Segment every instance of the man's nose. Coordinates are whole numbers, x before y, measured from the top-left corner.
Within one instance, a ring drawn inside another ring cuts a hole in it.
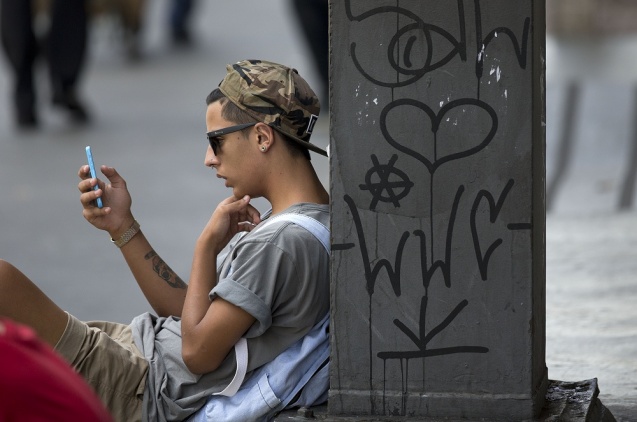
[[[208,146],[206,153],[205,159],[205,163],[204,164],[209,167],[212,167],[218,164],[218,159],[216,155],[214,153],[211,146]]]

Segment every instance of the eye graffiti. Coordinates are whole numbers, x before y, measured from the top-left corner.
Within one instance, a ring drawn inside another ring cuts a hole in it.
[[[346,15],[351,22],[361,22],[388,14],[394,14],[397,18],[401,17],[409,22],[397,30],[387,43],[381,43],[379,47],[386,45],[387,62],[398,75],[407,76],[407,79],[396,81],[386,81],[374,76],[365,68],[365,60],[359,58],[356,41],[350,44],[350,55],[354,65],[361,75],[377,86],[395,88],[411,85],[427,74],[446,65],[457,56],[463,63],[468,60],[467,22],[465,16],[465,0],[456,0],[456,4],[458,24],[455,35],[441,27],[427,23],[414,12],[406,8],[397,6],[386,6],[376,7],[356,15],[352,11],[352,0],[344,0]],[[526,70],[531,21],[530,17],[525,18],[522,25],[521,42],[511,28],[500,26],[492,29],[483,37],[482,0],[473,0],[476,48],[475,59],[475,74],[478,81],[478,95],[479,99],[480,80],[483,76],[485,56],[490,45],[502,35],[509,38],[520,67]],[[433,39],[446,41],[451,47],[447,53],[439,54]],[[414,68],[414,61],[423,61],[422,66]],[[414,47],[421,39],[424,46]],[[420,56],[423,50],[426,51],[424,59]],[[400,45],[404,45],[404,51],[400,51]],[[401,56],[403,64],[398,63]]]
[[[459,24],[460,31],[459,40],[442,28],[426,23],[416,14],[408,9],[396,6],[385,6],[374,8],[355,17],[351,10],[351,0],[344,0],[347,15],[350,20],[359,22],[388,13],[404,17],[413,22],[398,30],[388,43],[387,52],[388,62],[397,73],[404,75],[411,75],[409,79],[398,82],[381,81],[368,73],[357,56],[356,42],[352,42],[350,46],[350,52],[353,64],[364,77],[376,85],[384,87],[400,87],[412,84],[429,72],[445,65],[456,56],[460,56],[462,61],[466,61],[466,40],[464,16],[464,4],[462,0],[457,1],[458,6]],[[406,43],[406,47],[402,54],[405,67],[399,65],[394,57],[401,56],[398,50],[402,37],[413,31],[422,32],[427,48],[427,53],[422,67],[418,69],[409,69],[413,66],[412,55],[417,37],[413,36],[409,37]],[[453,48],[442,59],[432,63],[435,52],[433,48],[433,34],[438,34],[449,42]]]

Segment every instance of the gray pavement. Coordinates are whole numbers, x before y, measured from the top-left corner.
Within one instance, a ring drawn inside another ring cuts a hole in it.
[[[637,35],[626,35],[591,39],[550,38],[547,42],[547,191],[554,194],[547,194],[547,344],[546,358],[550,379],[570,381],[598,378],[602,403],[607,406],[618,420],[637,421],[637,268],[637,217],[635,195],[637,133]],[[569,102],[569,90],[575,89],[576,98]],[[567,131],[569,110],[574,117]]]
[[[292,64],[315,86],[320,83],[285,1],[200,2],[194,23],[198,42],[191,50],[181,51],[170,47],[165,24],[167,0],[154,0],[149,6],[143,42],[144,60],[129,64],[119,43],[117,24],[107,17],[93,21],[90,60],[82,88],[96,120],[88,127],[72,127],[47,102],[47,82],[42,72],[40,97],[42,126],[38,132],[15,132],[9,101],[10,80],[3,56],[0,65],[0,257],[17,265],[62,307],[82,319],[105,319],[124,322],[149,309],[121,258],[104,233],[98,232],[82,219],[77,190],[77,170],[84,162],[84,145],[92,145],[97,164],[114,165],[127,180],[134,199],[133,212],[157,251],[184,279],[188,279],[193,243],[218,201],[228,193],[203,163],[205,149],[204,98],[224,75],[224,64],[244,58],[264,58]],[[598,377],[602,401],[620,421],[637,421],[637,262],[637,214],[631,194],[628,207],[619,207],[622,193],[628,192],[635,136],[632,122],[637,112],[635,104],[637,37],[626,37],[605,42],[597,41],[593,51],[580,41],[549,40],[547,52],[547,186],[554,185],[555,195],[547,220],[547,364],[551,380],[575,381]],[[579,80],[580,94],[571,143],[563,149],[562,129],[569,82]],[[328,124],[325,113],[313,137],[324,147],[328,142]],[[328,186],[328,161],[317,156],[314,161],[324,182]],[[602,61],[590,63],[591,51]],[[561,150],[569,152],[565,161],[559,159]]]

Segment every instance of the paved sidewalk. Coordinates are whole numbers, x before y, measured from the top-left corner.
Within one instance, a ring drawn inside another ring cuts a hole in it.
[[[547,349],[546,356],[550,379],[573,381],[598,378],[601,401],[613,414],[618,421],[637,421],[637,258],[637,213],[572,218],[550,217],[547,222]]]

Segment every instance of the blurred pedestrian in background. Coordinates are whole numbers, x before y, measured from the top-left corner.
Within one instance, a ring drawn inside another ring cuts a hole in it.
[[[120,19],[123,32],[123,40],[128,58],[132,60],[137,60],[142,58],[142,32],[144,24],[144,17],[147,7],[146,0],[100,0],[101,8],[98,12],[114,15]],[[195,4],[195,0],[171,0],[169,5],[168,16],[166,20],[169,30],[170,38],[175,46],[187,46],[191,44],[192,40],[190,28],[190,22],[193,8]]]
[[[175,44],[182,45],[187,45],[192,42],[190,30],[190,18],[194,4],[194,0],[172,0],[172,5],[170,13],[170,26],[172,39]]]
[[[145,0],[101,0],[102,6],[102,10],[94,10],[94,13],[110,14],[119,18],[123,32],[123,41],[127,56],[130,60],[136,60],[141,58],[140,41],[141,32],[143,25],[143,18],[145,7]],[[94,4],[97,2],[92,0]]]
[[[329,104],[328,82],[329,76],[329,11],[328,0],[291,0],[292,8],[298,19],[298,23],[305,37],[311,52],[315,66],[322,81],[322,90],[321,103],[325,109]]]
[[[84,106],[77,97],[76,87],[84,65],[87,33],[86,0],[51,0],[49,10],[50,24],[44,40],[38,40],[34,31],[34,9],[32,0],[0,0],[0,29],[2,45],[14,75],[14,84],[13,99],[17,124],[22,128],[38,126],[36,107],[36,85],[34,79],[34,66],[38,55],[43,54],[47,58],[52,94],[52,104],[67,111],[73,121],[82,123],[88,121],[89,117]]]

